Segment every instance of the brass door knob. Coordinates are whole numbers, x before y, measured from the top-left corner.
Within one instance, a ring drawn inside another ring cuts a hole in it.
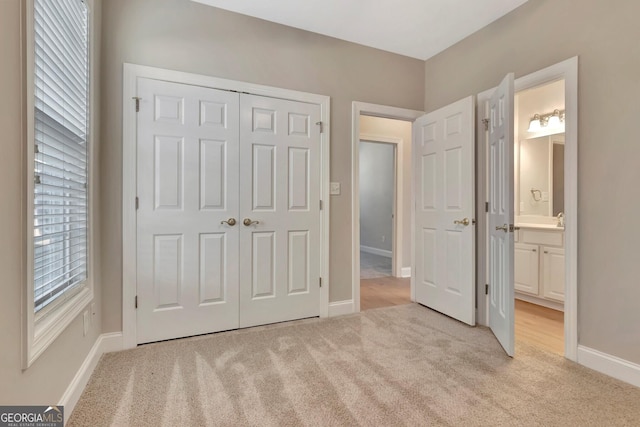
[[[225,221],[221,221],[221,224],[226,224],[230,226],[234,226],[236,223],[236,219],[234,218],[229,218],[229,219]]]
[[[509,231],[509,226],[506,224],[502,225],[504,226],[496,226],[496,231],[502,230],[503,231],[506,233]]]
[[[459,225],[468,226],[470,224],[470,220],[467,218],[462,219],[464,220],[454,220],[454,224]]]
[[[259,221],[253,221],[249,218],[245,218],[243,221],[243,224],[246,226],[250,226],[254,224],[259,224]]]

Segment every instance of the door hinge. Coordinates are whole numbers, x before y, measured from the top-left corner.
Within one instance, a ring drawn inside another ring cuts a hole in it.
[[[322,287],[322,279],[323,278],[319,277],[319,287]]]
[[[140,110],[140,102],[141,98],[139,97],[133,97],[131,98],[135,100],[135,108],[136,112],[139,112]]]
[[[323,210],[323,202],[321,199],[319,202],[319,209],[322,210]]]
[[[482,119],[482,123],[484,124],[485,130],[486,131],[490,130],[489,129],[489,127],[490,119],[488,118],[484,118],[486,119]]]
[[[321,134],[324,133],[324,123],[321,121],[317,122],[316,121],[316,125],[320,126],[320,132]]]
[[[487,212],[488,214],[489,210],[489,202],[485,202],[485,212]]]
[[[139,208],[139,199],[137,196],[135,199],[135,209],[138,210]]]
[[[135,302],[135,307],[137,310],[138,306],[138,298],[136,294],[135,299],[134,304]]]
[[[488,295],[489,293],[489,284],[486,284],[485,287],[485,295]]]

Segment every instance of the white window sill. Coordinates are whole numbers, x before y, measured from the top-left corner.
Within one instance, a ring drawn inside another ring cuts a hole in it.
[[[35,361],[54,341],[84,309],[93,299],[93,287],[90,285],[85,285],[83,289],[49,313],[36,321],[34,327],[34,333],[33,337],[29,337],[29,341],[25,363],[25,369],[32,365]]]

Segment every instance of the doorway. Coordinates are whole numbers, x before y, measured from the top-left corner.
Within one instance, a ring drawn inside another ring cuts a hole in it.
[[[564,204],[565,84],[564,78],[514,93],[514,213],[515,223],[519,228],[514,237],[515,336],[517,349],[519,345],[532,345],[560,355],[564,355],[564,267],[565,259],[564,236]]]
[[[413,111],[369,104],[354,103],[353,122],[354,126],[353,143],[353,218],[353,283],[354,311],[411,303],[411,250],[412,246],[411,223],[411,164],[412,120],[421,114]]]
[[[397,187],[403,183],[398,178],[398,161],[403,159],[397,154],[399,144],[402,144],[402,137],[395,143],[375,141],[376,137],[362,135],[359,144],[359,164],[360,236],[360,272],[361,306],[362,310],[410,303],[410,280],[398,274],[398,265],[403,260],[397,256],[403,244],[402,237],[397,230],[398,211],[402,216],[402,209],[398,209]],[[401,127],[406,122],[392,123]],[[369,123],[367,118],[360,123]],[[383,119],[372,118],[378,122]],[[392,132],[393,128],[385,128]]]
[[[360,177],[359,197],[360,201],[360,253],[361,279],[372,279],[395,276],[397,266],[395,260],[396,242],[401,239],[396,239],[396,203],[397,167],[396,144],[370,141],[361,138],[359,145]]]
[[[506,306],[512,312],[503,322],[510,331],[505,334],[506,344],[501,342],[509,354],[513,355],[516,330],[524,323],[548,323],[548,332],[540,334],[537,328],[528,338],[533,341],[555,329],[556,341],[551,348],[573,361],[577,360],[577,231],[578,227],[577,202],[577,78],[578,58],[572,58],[518,79],[512,85],[511,99],[521,98],[511,110],[514,117],[510,138],[514,141],[504,158],[512,160],[512,172],[504,174],[500,181],[503,188],[512,188],[510,201],[504,211],[511,209],[511,220],[505,226],[495,227],[512,236],[510,252],[503,259],[493,256],[490,247],[493,227],[489,223],[490,214],[478,216],[478,246],[485,249],[478,251],[477,275],[478,291],[478,319],[481,324],[492,325],[490,302],[496,295],[490,273],[504,270],[511,278]],[[478,112],[477,129],[479,134],[478,157],[478,212],[491,211],[491,187],[496,179],[492,174],[490,144],[492,96],[495,90],[491,89],[478,95]],[[532,94],[535,89],[552,88],[554,84],[562,99],[550,99],[535,106],[527,106],[527,93]],[[533,164],[533,171],[542,181],[532,185],[529,175],[523,179],[518,168],[530,169]],[[551,128],[559,123],[564,125],[564,133]],[[520,328],[519,341],[525,332]],[[564,166],[560,172],[558,162]],[[514,315],[514,309],[521,312]]]

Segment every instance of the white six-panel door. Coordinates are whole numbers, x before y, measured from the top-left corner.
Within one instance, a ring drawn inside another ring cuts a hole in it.
[[[414,125],[414,145],[415,161],[414,165],[415,217],[415,294],[417,302],[468,324],[475,325],[475,263],[474,198],[475,188],[474,165],[474,128],[475,104],[473,96],[418,118]]]
[[[231,329],[238,327],[239,292],[238,288],[239,250],[238,225],[232,226],[222,222],[239,216],[239,175],[238,94],[224,91],[147,79],[139,79],[138,94],[141,99],[138,117],[137,179],[139,208],[137,212],[137,340],[141,343]]]
[[[513,232],[514,216],[514,151],[514,74],[508,74],[503,80],[490,100],[489,111],[489,208],[488,217],[489,239],[489,326],[509,356],[513,356],[515,343],[514,326],[514,236]]]
[[[320,127],[316,123],[320,121],[320,109],[318,105],[244,94],[241,97],[240,123],[241,147],[240,170],[241,217],[240,222],[240,245],[242,249],[240,275],[240,327],[246,327],[319,315],[320,241],[319,229],[320,215]]]
[[[140,101],[137,126],[137,187],[139,208],[137,212],[137,342],[143,343],[319,315],[320,237],[320,126],[320,106],[313,104],[281,100],[149,79],[139,79],[137,91]]]

